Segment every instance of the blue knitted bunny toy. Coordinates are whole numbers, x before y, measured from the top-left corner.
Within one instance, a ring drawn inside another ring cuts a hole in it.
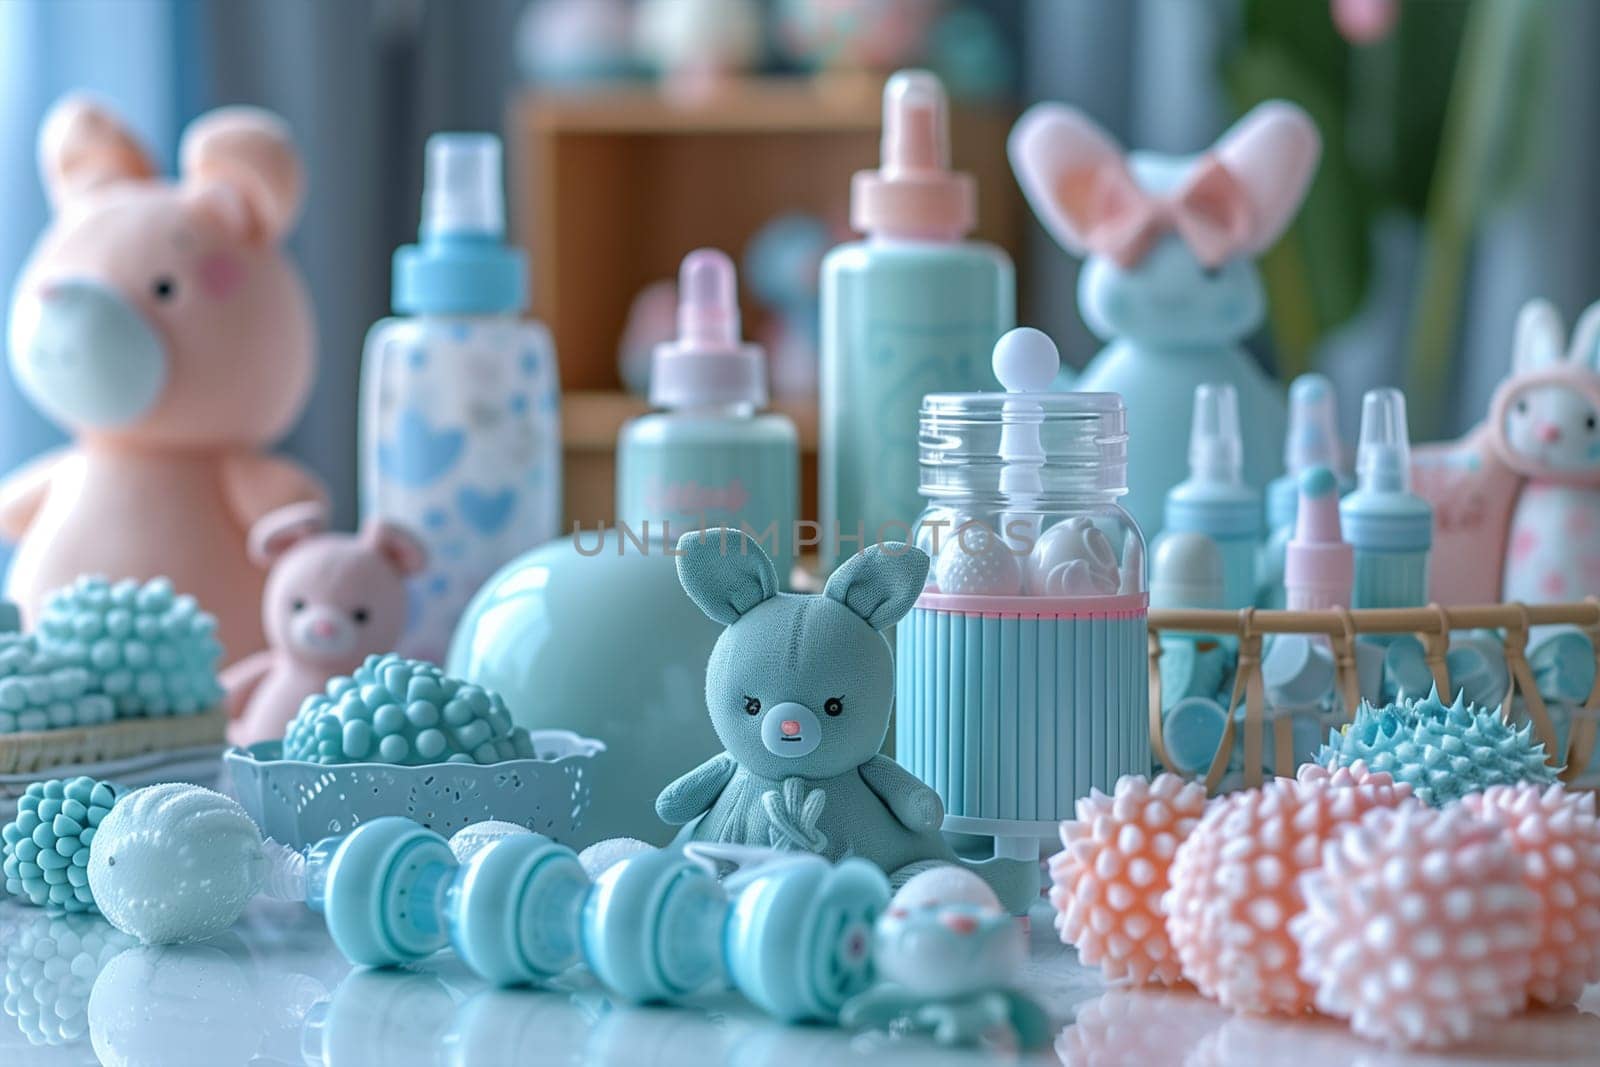
[[[907,613],[922,590],[929,564],[926,554],[904,544],[871,546],[836,569],[821,595],[780,594],[775,569],[757,541],[737,531],[716,529],[684,536],[678,543],[678,573],[685,590],[709,617],[726,626],[707,663],[706,694],[711,721],[726,750],[667,786],[656,800],[657,813],[669,824],[685,826],[678,840],[716,841],[815,852],[834,862],[853,855],[878,863],[897,885],[934,864],[959,862],[939,831],[944,812],[936,793],[879,751],[889,726],[895,672],[885,631]],[[1021,914],[1038,895],[1038,865],[1028,861],[995,859],[972,865],[1013,913]]]

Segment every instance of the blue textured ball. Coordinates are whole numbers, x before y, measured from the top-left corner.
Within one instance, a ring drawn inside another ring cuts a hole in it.
[[[0,829],[6,891],[39,906],[77,912],[96,910],[87,875],[90,848],[101,822],[124,793],[120,786],[86,777],[32,782],[19,800],[17,817]]]
[[[110,699],[96,691],[95,680],[86,669],[70,665],[55,653],[41,649],[33,636],[6,633],[0,635],[0,735],[103,724],[114,717],[114,706]]]
[[[436,665],[391,654],[370,656],[352,675],[332,678],[324,692],[307,698],[287,730],[282,750],[285,758],[325,764],[372,762],[407,765],[455,762],[486,764],[535,755],[531,740],[525,728],[515,726],[499,694],[447,675]]]
[[[155,578],[143,584],[128,579],[112,583],[100,576],[85,576],[50,595],[36,629],[40,647],[89,672],[96,689],[111,698],[117,717],[130,717],[197,714],[216,706],[224,695],[216,673],[222,650],[216,636],[216,619],[200,609],[193,597],[175,594],[169,579]]]
[[[1346,767],[1361,759],[1373,770],[1387,772],[1397,781],[1410,784],[1416,797],[1437,808],[1492,786],[1528,782],[1548,785],[1556,780],[1556,770],[1547,764],[1544,746],[1533,738],[1531,725],[1510,726],[1497,713],[1469,703],[1459,696],[1453,704],[1445,705],[1434,690],[1427,698],[1399,701],[1379,708],[1363,703],[1353,723],[1331,733],[1315,760],[1327,768]]]

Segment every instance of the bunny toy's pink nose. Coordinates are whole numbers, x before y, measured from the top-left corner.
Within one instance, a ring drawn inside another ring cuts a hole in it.
[[[1562,434],[1560,427],[1552,423],[1541,423],[1537,429],[1537,436],[1542,443],[1552,444],[1560,441]]]
[[[332,622],[327,619],[318,619],[312,623],[310,628],[313,635],[320,638],[329,638],[335,635],[335,628]]]
[[[941,915],[940,922],[953,932],[962,935],[967,935],[975,931],[978,925],[977,919],[970,915],[959,913]]]
[[[784,736],[789,737],[795,736],[801,734],[801,723],[795,720],[783,720],[780,725],[781,731]]]

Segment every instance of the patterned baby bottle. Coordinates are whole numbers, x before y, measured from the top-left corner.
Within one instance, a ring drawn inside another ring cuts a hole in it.
[[[397,316],[375,323],[366,339],[361,382],[361,511],[402,524],[423,540],[429,551],[428,567],[411,579],[408,623],[398,651],[440,663],[468,599],[503,563],[558,534],[561,514],[559,396],[555,351],[544,326],[519,317],[528,300],[524,252],[505,244],[500,141],[489,133],[439,133],[428,140],[419,243],[397,249],[394,259],[392,303]]]
[[[927,586],[897,634],[896,759],[938,792],[945,806],[945,830],[993,837],[997,856],[1031,858],[1092,787],[1110,792],[1118,777],[1151,769],[1148,699],[1145,544],[1140,528],[1118,501],[1127,493],[1125,407],[1119,394],[1047,392],[1060,364],[1055,346],[1043,332],[1024,327],[1005,334],[994,348],[993,367],[1006,393],[930,394],[920,413],[920,491],[928,502],[914,529],[915,542],[934,559]]]

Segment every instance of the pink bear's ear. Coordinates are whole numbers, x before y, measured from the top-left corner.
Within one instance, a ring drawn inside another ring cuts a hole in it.
[[[427,566],[427,553],[426,546],[404,527],[378,518],[369,518],[362,526],[359,536],[364,543],[384,557],[401,576],[409,576],[417,574]]]
[[[277,241],[294,225],[305,188],[301,163],[285,123],[270,112],[250,107],[231,107],[214,110],[191,123],[184,133],[180,150],[181,170],[196,205],[214,215],[241,238],[268,243]]]
[[[314,501],[288,505],[271,511],[256,522],[249,531],[248,550],[251,558],[258,566],[267,567],[283,556],[294,545],[325,530],[327,525],[327,513],[324,505]]]
[[[64,98],[53,106],[41,127],[38,144],[39,162],[43,183],[52,206],[58,210],[76,195],[113,181],[148,179],[154,175],[153,166],[141,145],[113,114],[86,97],[75,95]]]
[[[1272,245],[1292,221],[1307,192],[1321,154],[1321,138],[1314,123],[1303,109],[1289,102],[1273,100],[1257,105],[1223,135],[1213,152],[1245,190],[1253,210],[1247,250],[1258,254]]]

